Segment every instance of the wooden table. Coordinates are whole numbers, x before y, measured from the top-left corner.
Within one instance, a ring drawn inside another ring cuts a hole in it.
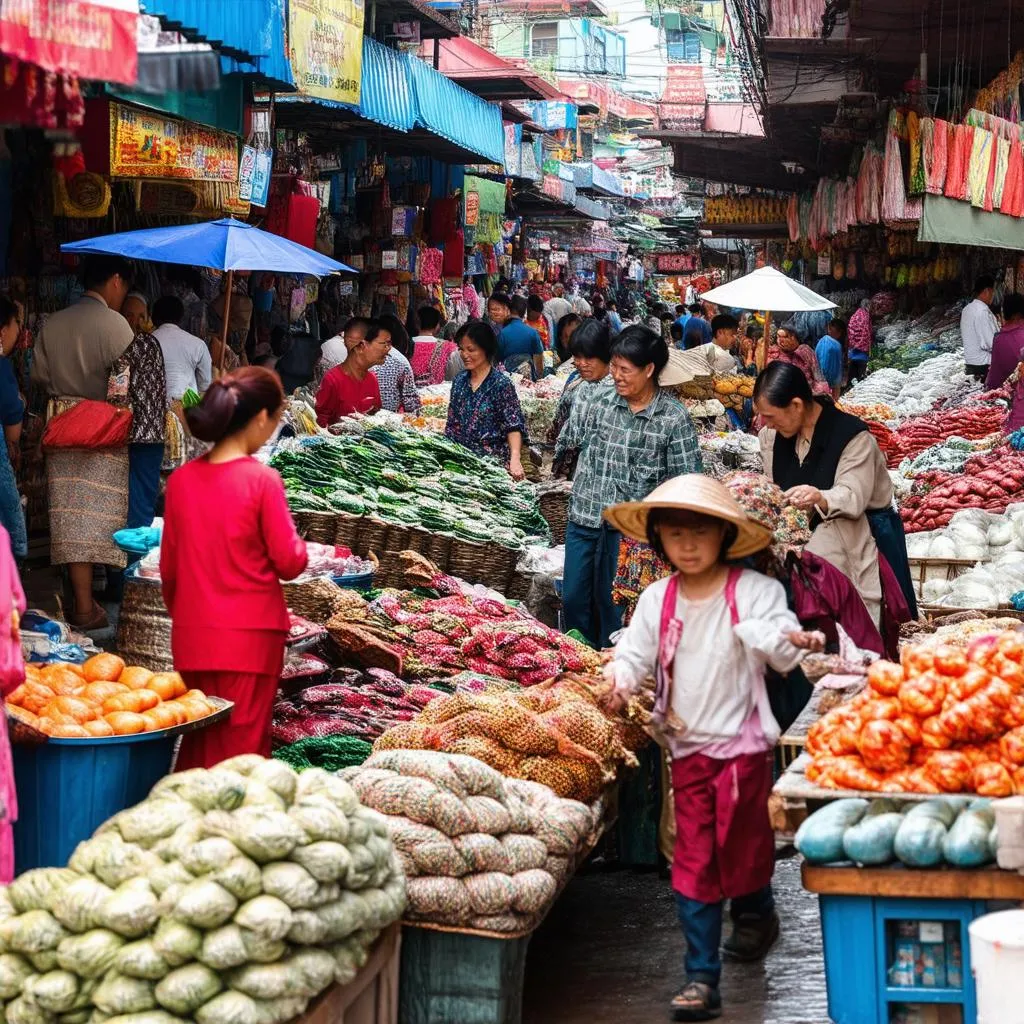
[[[878,868],[860,868],[852,866],[830,866],[812,865],[805,861],[800,867],[804,889],[822,895],[852,895],[909,899],[963,899],[1024,901],[1024,876],[992,866],[972,870],[948,868],[934,870],[907,868],[899,864]]]

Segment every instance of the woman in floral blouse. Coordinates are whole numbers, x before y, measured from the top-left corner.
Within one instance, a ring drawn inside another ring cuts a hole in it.
[[[452,385],[445,436],[479,454],[492,457],[503,464],[515,480],[524,479],[521,454],[526,434],[525,422],[516,391],[509,377],[493,365],[497,352],[497,339],[488,324],[478,321],[466,325],[457,333],[456,340],[466,369],[456,377]]]

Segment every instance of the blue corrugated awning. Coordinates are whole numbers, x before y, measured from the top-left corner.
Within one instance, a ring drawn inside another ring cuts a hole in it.
[[[360,103],[358,108],[361,117],[403,132],[409,132],[416,124],[416,107],[407,64],[407,57],[398,51],[385,46],[368,37],[364,37]]]
[[[504,134],[500,108],[469,92],[413,55],[406,54],[416,112],[416,124],[464,149],[476,154],[491,163],[502,165],[504,161]]]
[[[141,7],[146,14],[158,17],[169,28],[190,38],[206,42],[227,56],[249,63],[255,63],[261,57],[269,57],[271,50],[264,48],[271,41],[262,31],[273,4],[267,0],[142,0]]]
[[[295,88],[294,77],[286,45],[285,21],[287,14],[286,0],[244,0],[251,5],[246,7],[246,22],[251,36],[249,44],[259,53],[257,57],[242,62],[229,58],[222,59],[222,74],[240,73],[252,74],[254,67],[261,86],[278,92]],[[163,2],[163,0],[147,0],[147,2]],[[228,0],[237,4],[240,0]]]

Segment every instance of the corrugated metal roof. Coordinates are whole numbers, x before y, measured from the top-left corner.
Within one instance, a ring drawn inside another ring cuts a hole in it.
[[[260,57],[269,56],[270,51],[260,48],[267,41],[261,37],[260,30],[270,11],[272,5],[266,0],[212,0],[143,0],[141,6],[146,14],[159,17],[167,26],[189,37],[207,42],[227,56],[253,63]]]
[[[254,64],[262,85],[275,91],[294,89],[295,85],[293,72],[287,52],[285,26],[287,13],[286,0],[257,0],[246,8],[246,26],[249,32],[249,43],[259,55],[252,61],[246,61],[240,64],[229,60],[222,61],[222,72],[226,74],[235,73],[252,73],[249,64]],[[164,0],[146,0],[146,2],[164,2]],[[228,0],[237,5],[240,0]]]
[[[481,157],[491,163],[504,164],[504,136],[500,108],[470,93],[413,55],[405,54],[411,82],[416,113],[416,124]]]
[[[416,104],[405,55],[381,44],[368,37],[363,38],[363,56],[359,112],[361,116],[376,123],[404,132],[410,131],[416,125]]]

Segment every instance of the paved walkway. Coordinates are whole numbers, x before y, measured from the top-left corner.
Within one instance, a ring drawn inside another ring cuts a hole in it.
[[[582,874],[572,881],[531,943],[527,963],[523,1024],[655,1024],[669,1020],[668,1003],[681,984],[683,944],[669,882],[652,873],[614,872]],[[732,1024],[828,1024],[817,898],[801,889],[798,858],[779,862],[774,881],[782,922],[782,937],[763,964],[725,966],[722,989],[726,1010],[722,1020]]]

